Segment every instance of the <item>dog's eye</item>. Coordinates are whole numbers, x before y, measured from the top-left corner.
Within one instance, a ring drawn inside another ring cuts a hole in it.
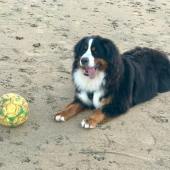
[[[86,44],[84,47],[84,50],[87,50],[88,48],[88,46]]]
[[[96,50],[95,46],[94,48],[93,46],[91,50],[93,51],[91,52],[93,52],[97,51]]]

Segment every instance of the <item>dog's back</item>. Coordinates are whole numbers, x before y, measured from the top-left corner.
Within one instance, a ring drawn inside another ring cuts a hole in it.
[[[162,52],[148,48],[142,48],[138,47],[130,51],[125,52],[123,55],[124,60],[128,60],[129,62],[135,70],[135,74],[133,92],[134,101],[133,104],[137,104],[153,97],[159,92],[165,92],[170,90],[170,61],[166,55]]]

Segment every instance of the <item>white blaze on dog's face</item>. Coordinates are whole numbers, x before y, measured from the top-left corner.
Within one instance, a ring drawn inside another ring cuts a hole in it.
[[[88,59],[89,62],[87,66],[93,68],[91,67],[95,67],[95,61],[94,63],[95,59],[94,61],[94,56],[92,55],[91,48],[93,42],[93,38],[92,38],[88,40],[88,46],[87,50],[82,56],[80,59],[80,66],[84,67],[83,66],[82,59]]]
[[[80,58],[80,65],[83,69],[85,75],[91,77],[89,78],[94,78],[96,75],[96,68],[95,59],[93,55],[91,49],[92,51],[92,48],[93,38],[89,38],[91,39],[88,39],[87,44],[85,47],[87,48],[85,52],[84,52]]]

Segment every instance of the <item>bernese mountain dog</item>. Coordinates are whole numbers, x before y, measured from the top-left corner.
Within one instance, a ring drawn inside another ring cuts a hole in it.
[[[84,128],[95,128],[97,125],[105,120],[118,116],[124,113],[133,106],[151,99],[159,93],[170,91],[170,61],[168,57],[165,53],[149,48],[145,48],[137,47],[134,49],[121,54],[115,44],[111,40],[98,36],[89,36],[81,39],[74,47],[74,61],[72,67],[72,77],[75,87],[75,96],[73,102],[66,107],[63,111],[55,114],[55,120],[58,122],[63,122],[83,111],[87,109],[92,109],[93,113],[88,118],[81,121],[81,126]]]

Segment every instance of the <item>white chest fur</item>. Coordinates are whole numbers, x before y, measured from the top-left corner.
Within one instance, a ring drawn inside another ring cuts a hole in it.
[[[91,106],[93,104],[91,100],[89,98],[86,92],[84,91],[82,91],[76,94],[79,99],[84,103],[89,106]]]
[[[80,69],[76,70],[73,74],[73,79],[76,86],[80,91],[92,92],[100,90],[101,86],[104,85],[105,82],[104,81],[105,73],[103,72],[99,72],[96,76],[95,78],[91,79],[87,76],[84,75],[82,70]]]
[[[81,101],[89,106],[93,106],[92,105],[96,108],[100,108],[102,105],[101,101],[100,100],[103,95],[104,95],[104,91],[102,87],[102,84],[103,86],[105,82],[104,79],[105,75],[104,72],[99,72],[97,76],[93,79],[91,79],[87,76],[84,75],[82,70],[80,69],[79,69],[73,73],[73,79],[76,86],[79,90],[79,91],[81,91],[76,94],[77,96]],[[90,99],[87,93],[88,92],[89,92],[93,93],[93,97],[94,98]]]
[[[77,97],[85,104],[89,106],[94,106],[96,108],[100,108],[102,105],[101,100],[100,100],[104,93],[104,91],[102,90],[97,90],[99,91],[95,91],[93,95],[93,97],[94,98],[90,99],[85,91],[80,91],[82,92],[77,93]]]
[[[101,101],[101,97],[104,95],[104,91],[103,90],[99,90],[99,91],[94,92],[93,100],[93,104],[95,107],[96,108],[100,108],[102,105]]]

